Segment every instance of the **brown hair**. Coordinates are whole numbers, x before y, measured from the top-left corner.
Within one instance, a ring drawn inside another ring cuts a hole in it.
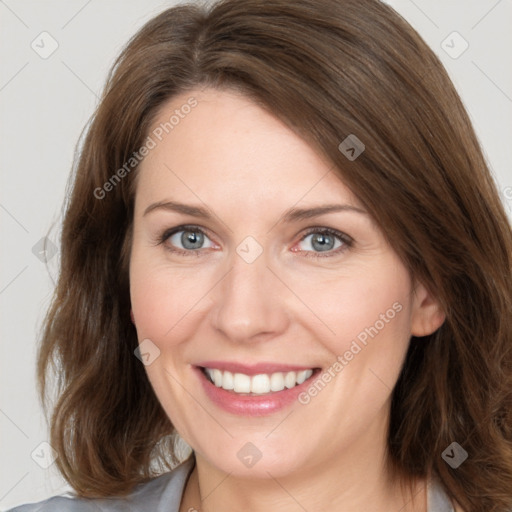
[[[211,6],[185,5],[170,8],[151,20],[133,37],[115,63],[79,153],[71,194],[66,208],[61,241],[61,273],[46,320],[37,364],[43,402],[48,403],[49,374],[53,366],[58,385],[51,421],[51,444],[58,452],[57,466],[79,495],[93,497],[127,494],[134,486],[176,463],[171,441],[173,427],[154,394],[142,364],[134,355],[138,337],[130,320],[129,263],[136,167],[99,199],[97,193],[143,144],[155,115],[170,98],[199,86],[240,90],[285,123],[332,162],[334,171],[354,192],[377,221],[411,274],[436,294],[446,314],[446,321],[434,334],[420,339],[413,338],[393,396],[388,440],[390,468],[411,476],[438,475],[447,491],[467,512],[503,511],[512,506],[512,325],[511,228],[465,109],[440,62],[416,32],[388,6],[376,0],[224,0]],[[349,161],[337,147],[349,134],[355,134],[367,147],[355,161]],[[454,470],[440,456],[453,441],[468,451],[468,460]]]

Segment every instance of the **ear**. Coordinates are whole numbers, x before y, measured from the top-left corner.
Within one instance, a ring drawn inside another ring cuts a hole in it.
[[[433,333],[444,323],[446,316],[437,298],[420,282],[416,282],[413,292],[413,301],[411,317],[411,335],[418,337],[426,336]]]

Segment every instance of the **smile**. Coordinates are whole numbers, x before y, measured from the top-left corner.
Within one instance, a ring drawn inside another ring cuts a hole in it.
[[[238,416],[262,416],[275,413],[298,402],[298,395],[318,376],[321,371],[320,367],[295,366],[283,364],[263,363],[249,365],[230,362],[212,361],[205,361],[192,367],[198,378],[207,399],[216,406],[225,411]]]
[[[248,394],[261,395],[273,392],[279,392],[285,389],[290,389],[301,384],[313,375],[313,369],[298,371],[280,372],[276,372],[269,374],[264,373],[251,376],[243,373],[233,373],[229,371],[225,371],[215,368],[204,368],[203,370],[207,378],[217,387],[229,391],[241,394]]]

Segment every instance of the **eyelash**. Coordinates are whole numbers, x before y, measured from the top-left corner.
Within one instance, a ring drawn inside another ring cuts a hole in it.
[[[315,234],[330,235],[339,239],[343,245],[335,250],[326,251],[327,254],[321,254],[321,252],[309,251],[295,251],[305,253],[305,257],[323,258],[336,256],[353,246],[354,240],[349,236],[344,233],[334,229],[325,227],[314,227],[308,229],[299,241],[302,242],[305,238],[311,234]],[[198,232],[209,238],[207,233],[203,229],[198,226],[190,225],[183,225],[166,230],[158,238],[156,245],[164,244],[171,236],[182,231],[187,231]],[[201,249],[191,250],[184,250],[173,247],[165,246],[166,250],[178,255],[187,256],[195,255],[197,257],[201,257]]]

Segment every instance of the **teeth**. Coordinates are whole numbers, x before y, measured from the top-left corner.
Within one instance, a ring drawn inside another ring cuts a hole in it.
[[[251,392],[251,377],[240,373],[235,373],[233,381],[234,381],[234,391],[238,393],[247,393]],[[222,387],[222,383],[219,385],[216,384],[217,387]]]
[[[270,390],[270,377],[265,374],[261,374],[251,377],[251,392],[259,394],[268,393]]]
[[[222,384],[223,380],[223,376],[221,371],[217,369],[214,369],[213,372],[213,378],[214,384],[218,387],[220,387]]]
[[[307,374],[309,370],[303,370],[305,371],[298,372],[297,375],[297,384],[302,384],[305,380],[311,376],[311,374]]]
[[[281,391],[286,388],[290,389],[302,383],[313,375],[313,370],[311,369],[297,372],[293,371],[285,373],[279,372],[271,374],[261,374],[250,376],[240,373],[233,373],[216,369],[205,368],[205,372],[215,386],[228,390],[232,390],[237,393],[243,393],[264,394]]]
[[[273,373],[270,378],[270,389],[274,392],[283,390],[285,386],[284,381],[284,377],[283,373],[279,372],[277,373]]]
[[[296,385],[296,380],[297,376],[296,372],[287,372],[284,378],[284,383],[286,387],[290,389]]]
[[[232,373],[227,371],[224,371],[222,375],[222,381],[220,384],[224,389],[229,390],[233,390],[234,388],[234,377]]]

